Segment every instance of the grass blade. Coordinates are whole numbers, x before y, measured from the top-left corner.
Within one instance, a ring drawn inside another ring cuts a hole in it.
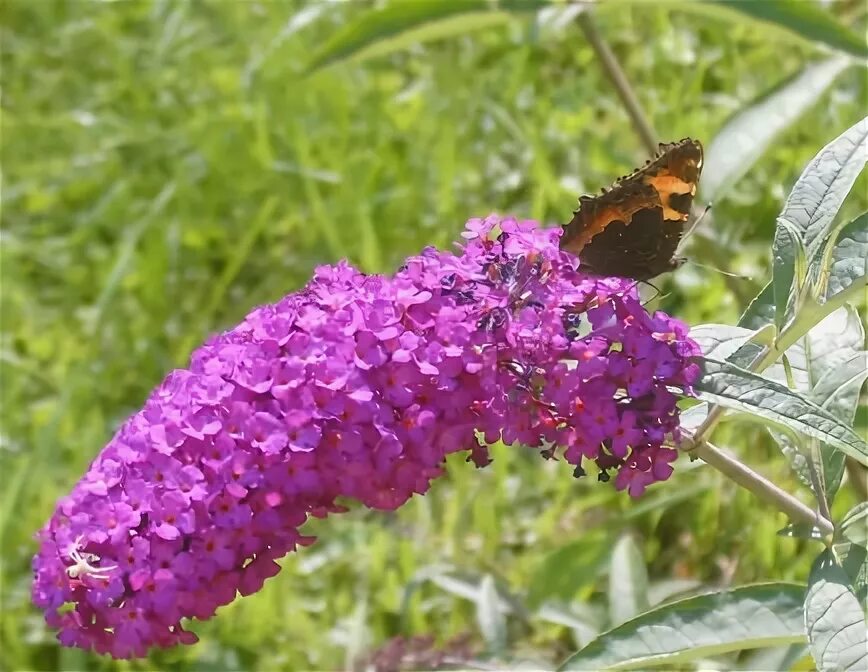
[[[822,9],[819,5],[809,2],[794,2],[790,0],[765,0],[757,1],[731,0],[707,0],[712,4],[729,9],[751,18],[784,30],[815,43],[819,43],[861,58],[868,56],[868,48],[864,39],[839,23],[832,15]]]
[[[548,0],[505,0],[499,3],[486,0],[395,0],[381,9],[364,13],[333,35],[314,56],[308,66],[309,73],[348,59],[364,59],[382,55],[403,49],[412,44],[449,37],[500,24],[510,20],[510,11],[529,11],[549,4]]]

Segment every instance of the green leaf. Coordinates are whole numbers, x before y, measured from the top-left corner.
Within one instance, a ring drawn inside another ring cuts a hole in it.
[[[774,287],[771,280],[750,303],[738,322],[738,326],[749,329],[758,329],[767,324],[773,323],[775,316]]]
[[[851,542],[862,546],[863,547],[868,547],[868,503],[861,502],[848,512],[841,520],[838,526],[842,536]]]
[[[649,601],[652,606],[665,602],[676,596],[683,596],[687,593],[691,593],[697,590],[702,586],[701,582],[693,579],[680,579],[676,578],[658,581],[651,584],[648,591]]]
[[[643,498],[641,502],[632,506],[623,515],[622,521],[634,520],[643,516],[650,512],[662,512],[672,508],[692,498],[697,498],[707,491],[707,485],[697,480],[697,482],[682,485],[678,488],[662,489]],[[703,468],[703,463],[697,461],[681,467],[681,472],[691,468]]]
[[[362,599],[356,600],[354,609],[350,615],[347,630],[346,640],[344,644],[346,660],[352,661],[360,658],[369,646],[370,638],[368,627],[369,603],[368,599]]]
[[[482,580],[476,602],[476,618],[482,635],[491,653],[498,653],[505,650],[507,640],[506,619],[504,611],[500,608],[500,601],[494,579],[490,574],[486,574]]]
[[[868,632],[863,612],[845,571],[837,564],[831,551],[827,549],[815,561],[809,577],[809,585],[805,602],[805,624],[812,656],[820,672],[850,670],[865,670],[868,666]]]
[[[739,659],[738,670],[794,670],[797,663],[806,656],[810,662],[807,645],[803,644],[792,644],[790,645],[766,648],[755,651]]]
[[[810,398],[841,419],[852,424],[855,420],[856,408],[860,389],[868,374],[867,355],[866,351],[858,351],[834,369],[828,369],[811,391]]]
[[[643,556],[632,537],[627,533],[618,539],[613,550],[609,570],[608,600],[611,623],[618,624],[623,623],[637,614],[646,611],[650,605],[648,599],[648,575]]]
[[[731,590],[701,595],[670,603],[647,612],[603,634],[566,661],[559,670],[645,669],[651,665],[665,665],[682,669],[684,662],[731,651],[802,642],[804,638],[802,610],[805,587],[788,583],[771,583],[745,586]]]
[[[704,402],[695,405],[686,410],[681,412],[679,420],[679,425],[684,429],[692,433],[706,420],[709,410],[709,404]]]
[[[858,312],[849,306],[845,306],[834,311],[823,318],[789,348],[786,353],[792,369],[797,391],[809,394],[825,375],[830,371],[836,369],[862,351],[864,340],[864,332]],[[782,366],[776,363],[764,372],[765,376],[782,383],[786,382]],[[828,397],[824,396],[820,403]]]
[[[817,404],[779,383],[728,363],[702,358],[703,374],[695,386],[700,399],[752,414],[790,429],[823,441],[839,449],[863,464],[868,464],[868,445],[853,429]]]
[[[600,624],[606,620],[603,612],[588,604],[574,603],[567,605],[560,602],[547,602],[535,614],[536,618],[570,628],[577,646],[584,646],[598,635],[600,630]]]
[[[485,575],[476,572],[466,571],[461,571],[450,566],[443,566],[435,565],[426,568],[416,574],[419,581],[428,580],[443,590],[453,595],[477,603],[480,599],[480,590]],[[497,586],[499,593],[501,608],[507,611],[514,609],[513,598],[502,586]]]
[[[581,539],[560,547],[547,555],[531,579],[527,601],[531,608],[538,607],[549,598],[571,600],[580,589],[593,583],[605,565],[613,544],[608,536],[601,532],[584,535]]]
[[[863,38],[837,22],[833,16],[812,2],[795,2],[791,0],[764,0],[754,1],[734,0],[706,0],[712,3],[741,13],[764,23],[783,29],[812,42],[818,42],[858,57],[868,57],[868,48]]]
[[[846,574],[860,604],[868,604],[868,550],[864,545],[848,542],[846,543],[838,543],[833,546],[834,552],[839,559],[842,568]]]
[[[825,292],[826,300],[843,291],[855,283],[860,283],[864,286],[868,281],[868,212],[865,212],[845,226],[841,231],[834,245],[828,265],[826,269]]]
[[[813,258],[817,249],[821,247],[831,231],[832,224],[839,209],[868,159],[868,117],[853,126],[823,148],[806,167],[791,191],[778,218],[794,225],[801,237],[809,259]],[[757,6],[767,3],[744,3]]]
[[[748,342],[766,345],[771,344],[774,336],[775,330],[772,325],[766,325],[756,330],[721,324],[702,324],[691,328],[688,336],[699,345],[704,356],[714,359],[721,360],[728,359]]]
[[[705,200],[716,200],[751,168],[778,135],[798,119],[808,108],[814,104],[835,79],[852,62],[849,58],[835,57],[819,62],[810,64],[801,71],[757,100],[748,104],[727,121],[710,143],[706,152],[701,192]]]
[[[340,29],[316,52],[308,66],[308,72],[313,72],[324,67],[352,58],[362,60],[398,51],[417,43],[450,37],[504,23],[510,20],[510,11],[529,11],[550,3],[546,0],[423,0],[393,0],[381,8],[366,12]]]
[[[786,321],[790,308],[797,306],[797,296],[804,278],[801,274],[805,266],[806,253],[800,237],[800,232],[795,226],[785,219],[778,218],[773,245],[773,279],[775,314],[774,323],[778,330],[782,329]]]
[[[854,309],[846,307],[831,313],[786,352],[796,390],[846,424],[852,427],[860,388],[868,372],[865,352],[861,349],[865,339],[860,317]],[[771,433],[783,451],[790,459],[793,469],[802,481],[811,488],[821,487],[823,491],[814,493],[831,503],[840,484],[844,469],[844,455],[824,445],[816,467],[819,471],[819,484],[812,478],[810,462],[815,457],[795,443],[792,436],[772,430]],[[765,372],[765,376],[782,383],[786,382],[781,365],[775,365]]]

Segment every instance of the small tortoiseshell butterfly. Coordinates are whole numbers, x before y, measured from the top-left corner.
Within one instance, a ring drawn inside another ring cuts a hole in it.
[[[581,260],[580,270],[593,275],[627,277],[641,282],[681,266],[684,260],[674,256],[684,232],[702,168],[703,152],[701,142],[686,137],[681,141],[660,145],[658,155],[641,168],[621,178],[610,188],[598,196],[582,196],[572,219],[565,227],[559,247],[577,255]]]

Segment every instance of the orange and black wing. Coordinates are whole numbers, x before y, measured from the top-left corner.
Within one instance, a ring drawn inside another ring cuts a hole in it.
[[[674,256],[687,222],[702,166],[702,148],[700,142],[687,139],[660,146],[660,154],[643,167],[620,179],[611,189],[596,197],[583,196],[571,222],[564,227],[561,248],[579,255],[583,271],[596,275],[628,277],[638,280],[646,280],[677,267],[680,262]]]

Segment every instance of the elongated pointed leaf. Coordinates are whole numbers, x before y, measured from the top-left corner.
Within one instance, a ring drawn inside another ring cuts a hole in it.
[[[789,309],[795,305],[796,295],[804,278],[801,274],[804,268],[806,253],[801,241],[799,230],[787,220],[779,218],[773,244],[773,280],[775,311],[775,325],[778,330],[782,329],[789,314]]]
[[[860,388],[868,372],[868,366],[862,346],[864,342],[864,333],[859,315],[853,308],[840,308],[823,320],[787,351],[795,390],[808,398],[849,426],[853,423]],[[805,484],[814,489],[819,485],[823,491],[815,493],[831,503],[840,484],[844,469],[844,454],[823,445],[820,457],[815,466],[819,471],[819,483],[811,475],[811,451],[802,450],[788,434],[772,430],[772,435],[790,460],[794,471]],[[781,366],[775,365],[765,372],[765,376],[785,385],[786,380]]]
[[[609,571],[609,610],[611,622],[615,624],[623,623],[634,616],[647,610],[649,606],[648,593],[648,576],[643,556],[630,534],[625,534],[617,541],[613,550]]]
[[[862,350],[854,353],[846,360],[834,368],[828,369],[816,383],[810,393],[810,398],[846,422],[852,423],[855,419],[856,407],[860,389],[868,374],[868,359],[866,351]]]
[[[419,575],[419,579],[426,579],[449,594],[477,603],[481,600],[481,587],[485,575],[476,572],[462,571],[455,569],[433,567]],[[495,581],[495,587],[498,593],[498,599],[499,608],[505,613],[516,611],[526,613],[503,585],[498,586]]]
[[[868,283],[868,211],[846,225],[841,231],[834,246],[827,271],[825,298],[827,300],[850,287],[853,283],[859,283],[864,286]]]
[[[682,412],[680,416],[679,421],[681,428],[692,433],[706,420],[709,410],[709,405],[706,401],[702,403],[697,404]]]
[[[718,360],[727,360],[747,342],[752,342],[764,345],[770,344],[774,336],[774,329],[770,324],[757,330],[749,329],[743,327],[720,324],[702,324],[691,328],[689,335],[700,347],[704,356]]]
[[[549,4],[547,0],[503,0],[491,2],[487,0],[393,0],[382,8],[366,12],[336,32],[313,57],[308,67],[309,72],[352,58],[363,59],[379,56],[406,48],[412,44],[464,34],[471,31],[504,23],[510,19],[510,12],[527,11]]]
[[[812,656],[820,672],[858,671],[868,669],[868,631],[863,613],[846,573],[836,562],[831,552],[827,549],[818,558],[811,571],[808,591],[805,600],[805,624]]]
[[[831,231],[833,222],[838,211],[868,159],[868,117],[857,123],[823,148],[807,166],[792,190],[778,219],[790,222],[800,232],[808,257],[812,259]],[[753,5],[766,3],[744,3]]]
[[[745,174],[764,153],[775,138],[792,124],[810,107],[814,104],[835,79],[852,61],[845,57],[836,57],[810,64],[794,76],[759,99],[748,104],[727,121],[709,145],[705,157],[704,175],[701,185],[701,193],[704,199],[713,201],[719,198],[740,178]]]
[[[670,603],[645,613],[603,634],[565,662],[559,670],[612,670],[645,669],[652,665],[665,665],[681,669],[687,661],[737,650],[803,642],[804,638],[802,607],[805,587],[786,582],[745,586],[731,590],[697,596]]]
[[[649,587],[648,593],[650,605],[655,606],[677,596],[683,597],[687,594],[699,590],[702,585],[699,581],[692,579],[667,579],[653,583]]]
[[[773,283],[770,281],[751,302],[737,323],[739,327],[755,330],[774,322],[775,314],[774,291]]]
[[[601,624],[606,622],[604,610],[596,608],[589,604],[575,602],[568,605],[561,601],[552,601],[543,605],[534,616],[538,619],[567,627],[571,629],[576,646],[584,646],[596,637],[600,633]]]
[[[868,503],[862,502],[849,511],[840,522],[839,527],[843,536],[851,542],[860,545],[864,547],[868,547]]]
[[[852,428],[815,403],[781,384],[728,363],[702,358],[703,375],[695,387],[701,399],[758,416],[781,426],[817,439],[837,448],[868,466],[868,445]]]
[[[835,554],[839,559],[841,567],[847,575],[850,585],[853,589],[860,604],[868,604],[868,549],[863,545],[856,543],[849,542],[845,543],[838,543],[833,546]]]
[[[768,671],[778,670],[782,671],[802,669],[794,666],[805,657],[810,661],[807,645],[801,644],[792,644],[787,646],[774,647],[757,650],[739,660],[738,669],[743,670]]]
[[[500,608],[499,599],[494,579],[487,573],[483,578],[476,603],[476,616],[480,631],[491,653],[499,653],[505,649],[507,639],[505,614]]]
[[[547,555],[531,580],[527,601],[532,608],[537,607],[550,598],[569,600],[573,598],[579,589],[593,582],[605,566],[612,544],[608,537],[600,532],[588,535],[584,535],[582,539],[565,545]]]
[[[789,0],[763,0],[757,1],[731,0],[710,0],[713,4],[731,9],[754,19],[790,32],[812,42],[818,42],[858,57],[868,56],[865,40],[842,25],[830,14],[814,3]]]

